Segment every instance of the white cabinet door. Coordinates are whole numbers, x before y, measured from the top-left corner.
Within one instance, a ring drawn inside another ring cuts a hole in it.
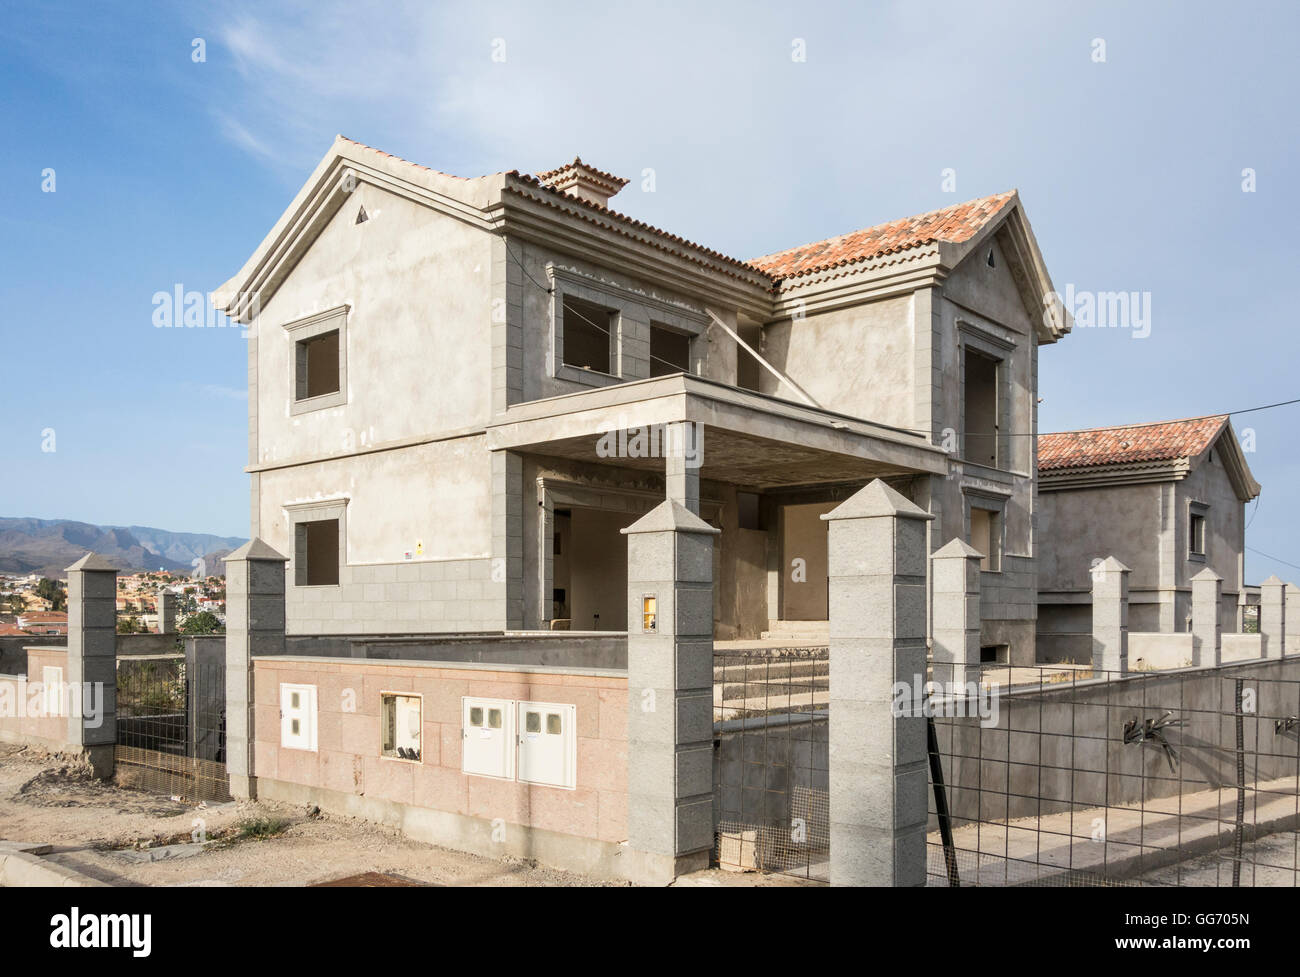
[[[514,777],[513,762],[514,728],[512,704],[509,700],[492,700],[466,697],[462,701],[463,707],[462,730],[462,769],[464,773],[510,779]]]
[[[576,787],[576,705],[519,701],[517,723],[519,743],[518,776],[519,781],[567,788]]]

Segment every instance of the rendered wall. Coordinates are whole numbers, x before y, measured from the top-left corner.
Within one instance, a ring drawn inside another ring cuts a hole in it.
[[[276,783],[323,790],[317,803],[390,803],[462,816],[437,842],[490,852],[491,821],[501,819],[508,828],[519,827],[614,844],[627,837],[627,681],[624,674],[576,674],[544,669],[526,671],[433,663],[390,663],[266,658],[254,660],[255,728],[255,773],[260,797],[274,794]],[[461,770],[461,696],[576,704],[577,740],[577,789],[570,790],[464,774]],[[404,692],[423,696],[422,761],[414,762],[380,757],[380,692]],[[319,711],[317,752],[280,748],[279,684],[285,683],[316,685]],[[345,701],[355,702],[355,712],[344,711]]]
[[[30,648],[27,652],[26,674],[0,674],[0,742],[25,743],[59,750],[67,744],[68,722],[66,716],[46,716],[43,712],[44,698],[34,686],[42,681],[44,667],[53,666],[63,669],[63,682],[69,681],[66,648]]]

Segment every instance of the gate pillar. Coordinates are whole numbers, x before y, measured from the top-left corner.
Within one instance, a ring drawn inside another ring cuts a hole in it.
[[[256,797],[254,756],[257,731],[254,722],[253,656],[258,655],[283,655],[285,650],[285,566],[287,559],[258,537],[226,556],[227,613],[225,685],[226,707],[226,761],[231,795],[237,798]],[[262,730],[260,735],[272,735],[272,731]]]
[[[113,773],[117,727],[116,688],[116,576],[119,569],[99,554],[89,553],[68,568],[68,625],[66,693],[62,698],[68,713],[67,741],[70,748],[86,756],[96,777],[109,778]]]
[[[822,518],[829,523],[830,697],[829,746],[830,876],[832,885],[915,886],[925,885],[927,800],[926,720],[917,701],[896,709],[895,683],[917,690],[926,686],[927,521],[934,518],[877,478]]]

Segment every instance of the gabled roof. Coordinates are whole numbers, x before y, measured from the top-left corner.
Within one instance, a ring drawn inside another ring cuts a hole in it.
[[[1185,477],[1197,459],[1218,445],[1223,463],[1239,497],[1248,502],[1261,492],[1232,429],[1228,415],[1212,415],[1177,420],[1040,434],[1037,439],[1038,467],[1041,488],[1085,487],[1122,482],[1143,482]]]
[[[778,281],[846,265],[940,241],[953,244],[965,243],[1002,212],[1008,203],[1017,195],[1013,190],[976,199],[923,214],[900,219],[753,259],[749,263]]]
[[[757,315],[785,281],[844,266],[851,273],[859,264],[880,256],[911,251],[928,244],[939,248],[939,262],[951,268],[987,235],[1004,234],[1025,304],[1037,320],[1040,342],[1053,342],[1070,330],[1068,318],[1040,308],[1053,287],[1015,190],[1000,193],[748,261],[737,259],[626,215],[552,184],[571,169],[593,176],[612,193],[626,181],[576,160],[565,166],[533,176],[514,170],[470,178],[453,176],[339,136],[307,182],[241,270],[213,293],[213,302],[238,322],[249,322],[268,301],[338,208],[356,180],[372,182],[488,230],[500,230],[500,208],[505,197],[524,198],[561,210],[593,226],[703,268],[737,286],[729,295],[749,296]]]
[[[1038,438],[1039,472],[1098,465],[1171,460],[1194,457],[1200,454],[1215,441],[1228,421],[1227,414],[1181,420],[1041,434]]]

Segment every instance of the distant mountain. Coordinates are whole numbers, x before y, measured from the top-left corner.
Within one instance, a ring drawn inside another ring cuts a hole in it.
[[[180,572],[193,572],[195,559],[204,558],[207,574],[224,574],[223,557],[246,541],[238,538],[191,533],[177,533],[145,527],[123,527],[101,526],[68,520],[51,520],[0,517],[0,573],[40,573],[45,576],[61,577],[67,567],[91,550],[115,562],[122,571],[165,569]]]
[[[245,539],[234,537],[222,537],[209,534],[173,532],[147,527],[131,526],[125,528],[146,548],[168,559],[182,562],[192,568],[194,559],[205,558],[210,564],[213,558],[222,557],[245,543]]]

